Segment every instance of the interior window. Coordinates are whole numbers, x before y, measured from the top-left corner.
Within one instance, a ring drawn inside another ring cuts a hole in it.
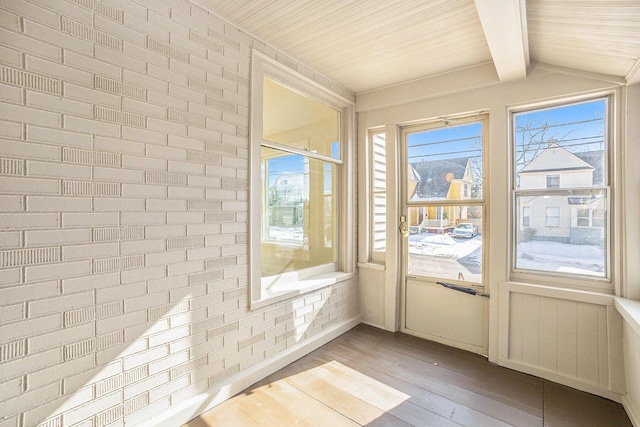
[[[346,234],[347,221],[344,217],[346,187],[338,184],[345,175],[343,142],[346,101],[308,82],[304,78],[261,55],[254,53],[252,87],[256,95],[252,97],[252,136],[250,185],[251,189],[250,208],[251,304],[260,304],[326,284],[324,280],[309,280],[340,270],[342,265],[338,242],[340,236]],[[351,249],[343,249],[343,254]]]

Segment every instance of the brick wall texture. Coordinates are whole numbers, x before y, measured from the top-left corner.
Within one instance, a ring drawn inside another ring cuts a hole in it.
[[[345,97],[352,94],[201,8],[181,0],[0,0],[0,427],[125,426],[144,424],[145,420],[210,389],[230,381],[248,369],[358,314],[357,285],[355,278],[263,309],[248,309],[248,149],[250,54],[254,47]]]

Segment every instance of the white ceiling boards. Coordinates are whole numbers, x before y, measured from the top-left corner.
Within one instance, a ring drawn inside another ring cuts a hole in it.
[[[400,83],[487,63],[493,64],[500,79],[506,81],[525,77],[527,64],[534,62],[625,78],[631,82],[640,80],[640,0],[503,0],[499,2],[487,0],[192,0],[208,9],[356,93],[361,93]]]

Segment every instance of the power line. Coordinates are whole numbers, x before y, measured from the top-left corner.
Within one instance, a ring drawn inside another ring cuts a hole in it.
[[[606,143],[602,135],[596,135],[593,136],[569,139],[556,142],[561,143],[567,141],[585,141],[594,138],[603,138],[602,139],[571,144],[559,144],[560,147],[565,148],[570,147],[587,146],[597,144],[601,145]],[[482,153],[482,149],[470,149],[466,150],[452,151],[446,152],[425,154],[408,156],[408,159],[425,158],[434,157],[457,154],[472,153]],[[535,145],[540,146],[548,144],[548,141],[531,141],[527,146]],[[481,158],[483,155],[476,155],[474,156],[469,156],[469,158]],[[535,150],[535,148],[531,150],[518,150],[515,152],[531,151]],[[521,146],[524,144],[517,144]]]
[[[412,148],[442,144],[452,142],[456,142],[468,140],[480,139],[482,135],[477,135],[479,136],[474,136],[462,138],[438,141],[419,144],[411,145],[408,144],[408,147]]]
[[[556,124],[548,124],[538,127],[533,128],[521,127],[516,127],[516,132],[532,131],[536,130],[547,129],[545,128],[563,127],[578,124],[589,123],[599,121],[604,121],[604,118],[596,118],[592,119],[589,119],[571,122]]]

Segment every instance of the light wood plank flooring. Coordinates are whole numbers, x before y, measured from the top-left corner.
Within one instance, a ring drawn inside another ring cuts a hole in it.
[[[485,358],[399,333],[394,334],[361,324],[352,330],[184,425],[183,427],[241,426],[450,426],[497,427],[502,426],[625,427],[633,426],[620,404],[541,379],[490,364]]]

